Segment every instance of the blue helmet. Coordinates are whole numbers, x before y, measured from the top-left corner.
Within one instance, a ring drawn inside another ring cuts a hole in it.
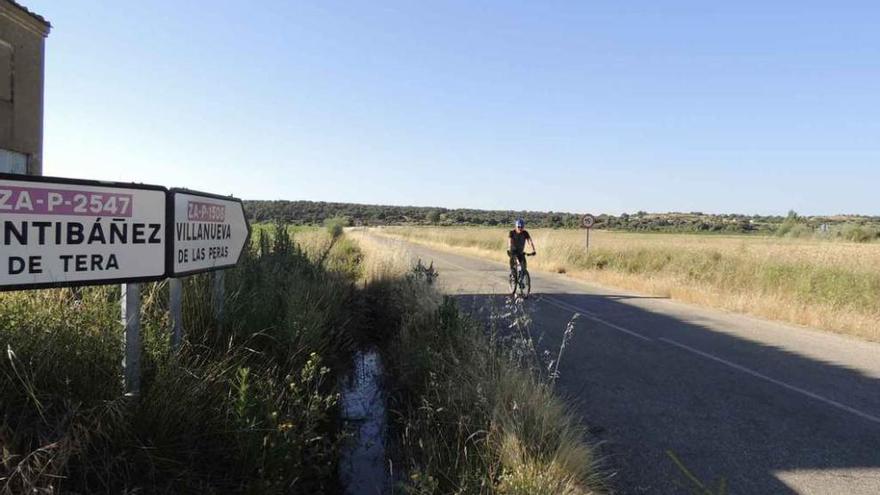
[[[525,224],[525,223],[524,219],[520,218],[517,218],[515,221],[515,228],[524,228]]]

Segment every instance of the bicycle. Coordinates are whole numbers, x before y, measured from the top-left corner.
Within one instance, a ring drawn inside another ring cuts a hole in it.
[[[516,295],[519,291],[519,296],[526,300],[529,297],[531,288],[530,283],[530,276],[528,271],[521,264],[517,258],[516,261],[516,267],[510,271],[509,282],[511,295]],[[531,253],[524,253],[525,256],[533,256],[537,253],[533,252]],[[508,255],[515,258],[515,255],[510,251],[508,251]]]

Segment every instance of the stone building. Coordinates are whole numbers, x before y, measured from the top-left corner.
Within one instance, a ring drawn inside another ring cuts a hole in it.
[[[51,27],[48,21],[12,0],[0,0],[0,172],[42,175],[44,56],[44,43]]]

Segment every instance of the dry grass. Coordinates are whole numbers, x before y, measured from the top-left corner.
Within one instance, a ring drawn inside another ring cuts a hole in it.
[[[585,252],[583,231],[536,229],[531,231],[540,255],[530,260],[530,268],[567,274],[577,278],[732,311],[849,334],[872,340],[880,340],[880,244],[758,237],[673,234],[640,234],[593,231],[590,255]],[[506,228],[424,228],[382,228],[381,233],[458,252],[506,262]]]
[[[363,255],[361,276],[364,282],[370,283],[385,280],[390,280],[402,277],[409,272],[417,260],[400,243],[385,243],[373,236],[367,235],[365,230],[351,229],[347,233],[348,237],[357,243]]]

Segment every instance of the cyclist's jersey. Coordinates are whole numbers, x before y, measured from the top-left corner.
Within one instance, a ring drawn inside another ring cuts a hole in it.
[[[509,237],[512,241],[512,251],[520,253],[524,252],[525,248],[526,240],[530,240],[530,236],[528,232],[523,228],[522,232],[518,233],[514,230],[510,230]]]

